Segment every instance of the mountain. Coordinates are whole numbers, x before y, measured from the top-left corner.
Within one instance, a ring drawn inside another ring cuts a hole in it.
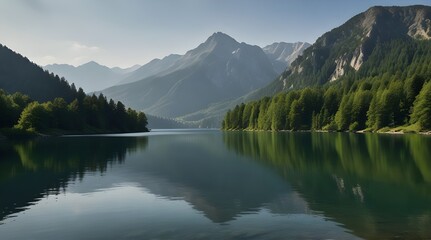
[[[291,64],[298,56],[302,55],[303,51],[311,45],[310,43],[304,42],[289,43],[283,42],[277,42],[263,48],[263,50],[272,62],[275,71],[280,75],[287,67],[291,65]]]
[[[300,130],[323,130],[356,131],[360,130],[373,131],[400,131],[415,132],[431,130],[431,6],[383,7],[377,6],[355,16],[344,24],[323,35],[299,57],[292,64],[282,75],[269,85],[246,96],[241,100],[249,100],[265,96],[271,96],[250,103],[238,105],[226,114],[223,125],[227,129]]]
[[[276,74],[280,74],[308,47],[311,45],[305,42],[289,43],[281,42],[277,42],[279,43],[274,43],[263,48],[264,51],[272,63]],[[129,83],[141,80],[148,77],[156,75],[165,75],[171,72],[176,70],[175,63],[183,56],[176,54],[172,54],[167,56],[162,59],[155,59],[141,67],[121,81],[117,85]]]
[[[174,54],[170,54],[172,55],[167,56],[162,59],[155,59],[137,69],[132,73],[119,82],[117,85],[120,85],[138,81],[148,77],[160,74],[164,74],[165,75],[169,72],[168,69],[173,66],[176,61],[181,58],[181,55]]]
[[[159,117],[150,115],[146,115],[148,122],[148,126],[146,126],[150,129],[175,129],[192,128],[196,126],[184,123],[183,123],[173,119]]]
[[[0,44],[0,88],[11,94],[18,92],[24,93],[34,100],[37,100],[42,102],[52,100],[57,97],[61,97],[68,101],[73,100],[76,96],[76,89],[71,88],[67,82],[59,77],[44,70],[21,55]]]
[[[135,71],[141,67],[141,65],[137,64],[134,65],[130,67],[126,68],[115,67],[111,68],[112,71],[119,74],[127,74]]]
[[[85,134],[83,133],[126,132],[147,131],[147,120],[144,113],[128,109],[120,102],[109,101],[105,96],[87,96],[82,89],[77,90],[74,86],[70,86],[66,80],[43,69],[26,58],[4,46],[0,44],[0,129],[10,137],[17,137],[21,134],[35,132],[49,134],[53,131],[57,134],[63,132]]]
[[[226,34],[218,32],[214,34],[196,48],[189,51],[183,56],[172,56],[173,60],[172,65],[159,74],[147,77],[135,82],[109,88],[102,91],[108,97],[120,100],[130,107],[143,110],[154,115],[172,118],[182,116],[208,107],[211,103],[215,103],[223,100],[232,99],[264,86],[274,79],[276,75],[271,62],[260,47],[238,42]],[[156,64],[163,60],[153,62]]]
[[[101,65],[93,61],[84,64],[77,67],[71,65],[63,64],[54,64],[45,66],[44,69],[63,77],[71,83],[75,83],[76,87],[81,87],[87,92],[91,92],[103,89],[112,86],[116,84],[122,79],[135,70],[141,66],[136,65],[129,68],[123,69],[117,67],[111,68]]]
[[[257,93],[257,95],[271,95],[280,91],[290,89],[296,89],[308,86],[319,85],[338,80],[344,76],[351,74],[357,74],[361,76],[369,76],[371,72],[366,70],[377,67],[367,63],[371,55],[389,43],[395,41],[401,41],[406,42],[414,40],[427,40],[431,39],[431,7],[416,5],[405,7],[387,7],[377,6],[355,16],[342,25],[324,34],[310,47],[304,51],[303,55],[293,62],[291,68],[286,70],[277,80]],[[382,68],[381,71],[387,71]]]
[[[200,127],[212,127],[219,128],[225,113],[236,105],[241,103],[259,99],[260,95],[254,94],[260,90],[257,89],[235,99],[226,99],[219,102],[210,104],[207,108],[203,109],[197,111],[180,117],[181,121],[187,121],[198,122]],[[311,46],[309,43],[303,42],[292,43],[278,42],[279,43],[274,43],[263,48],[263,50],[272,63],[275,72],[279,75],[290,66],[292,62],[302,54],[304,50]]]

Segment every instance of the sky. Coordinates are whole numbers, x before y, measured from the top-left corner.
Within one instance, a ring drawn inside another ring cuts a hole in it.
[[[291,42],[304,41],[312,43],[322,34],[342,24],[355,15],[375,5],[391,6],[396,5],[404,6],[417,4],[431,5],[431,0],[254,0],[72,0],[0,0],[0,43],[27,57],[32,61],[42,66],[54,63],[77,65],[92,61],[111,67],[117,66],[126,67],[136,64],[144,64],[155,58],[162,58],[170,54],[183,54],[206,40],[212,33],[220,31],[230,35],[238,41],[263,47],[274,42]]]

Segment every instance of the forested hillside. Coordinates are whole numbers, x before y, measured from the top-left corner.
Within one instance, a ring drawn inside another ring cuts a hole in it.
[[[267,97],[251,103],[240,105],[228,112],[223,122],[223,129],[252,129],[275,130],[306,130],[310,129],[339,130],[361,130],[365,129],[378,130],[387,127],[392,127],[414,125],[412,130],[431,130],[431,41],[410,39],[408,40],[399,40],[378,44],[370,56],[358,72],[352,72],[344,76],[339,80],[320,87],[307,88],[299,90],[293,90],[283,93],[271,98]]]
[[[44,70],[21,55],[0,44],[0,88],[10,93],[20,92],[24,93],[33,99],[41,102],[53,100],[57,97],[62,97],[67,101],[71,101],[77,97],[77,91],[74,85],[69,85],[66,80]]]
[[[124,104],[110,100],[101,94],[97,95],[87,96],[81,88],[77,90],[74,85],[70,86],[66,80],[47,72],[24,57],[1,45],[0,50],[0,129],[15,129],[43,133],[57,132],[61,133],[68,132],[79,133],[102,132],[116,132],[147,131],[147,120],[144,113],[125,108]]]
[[[278,79],[260,92],[269,91],[282,92],[273,97],[266,97],[258,101],[240,105],[228,112],[223,122],[223,129],[301,130],[347,130],[356,131],[365,129],[375,131],[390,128],[402,127],[404,131],[422,131],[431,129],[431,57],[430,24],[431,8],[426,6],[413,6],[409,7],[374,7],[348,21],[343,25],[325,34],[296,61],[292,65],[292,69],[285,72]]]

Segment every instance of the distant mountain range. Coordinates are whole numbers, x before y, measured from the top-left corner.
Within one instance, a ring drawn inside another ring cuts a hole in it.
[[[155,59],[142,66],[136,65],[128,69],[114,68],[109,68],[94,62],[90,62],[77,67],[65,64],[58,64],[48,65],[43,68],[64,78],[70,83],[74,83],[76,87],[81,87],[87,92],[101,92],[110,98],[124,102],[129,107],[139,109],[162,119],[177,118],[182,121],[186,119],[195,125],[208,116],[193,113],[204,111],[211,111],[211,105],[237,98],[265,86],[286,69],[310,44],[302,42],[293,43],[277,42],[263,48],[239,42],[224,33],[216,32],[196,48],[189,51],[185,55],[172,54],[160,59]],[[221,118],[223,110],[215,114]]]
[[[116,84],[117,85],[125,84],[138,81],[148,77],[157,75],[162,74],[164,75],[168,73],[169,69],[177,62],[177,60],[181,58],[181,55],[176,54],[172,54],[168,56],[167,56],[162,59],[155,59],[146,64],[130,74],[130,75],[126,77]],[[106,86],[109,87],[111,86]]]
[[[206,109],[216,103],[236,98],[267,85],[278,75],[289,66],[292,60],[302,53],[309,45],[308,43],[276,43],[266,47],[264,49],[244,43],[240,43],[231,37],[221,32],[216,32],[196,48],[189,51],[184,55],[170,55],[162,59],[156,59],[141,67],[122,80],[119,85],[108,88],[100,91],[109,97],[123,102],[130,107],[143,110],[150,114],[170,118],[179,118]],[[199,118],[188,119],[194,122],[203,120]]]
[[[76,67],[71,65],[65,64],[55,64],[44,66],[43,68],[60,76],[65,78],[69,83],[74,83],[77,88],[81,87],[86,92],[92,92],[103,89],[109,86],[112,86],[116,84],[131,73],[141,67],[140,65],[135,65],[129,68],[125,68],[125,69],[117,67],[111,68],[101,65],[93,61],[84,64]]]
[[[274,67],[274,71],[278,74],[282,73],[306,48],[311,44],[303,42],[292,43],[278,42],[267,46],[262,49],[269,59]],[[175,54],[171,54],[161,59],[155,59],[146,64],[135,71],[121,81],[117,85],[129,83],[141,80],[148,77],[158,75],[167,75],[167,74],[177,70],[179,65],[180,66],[185,64],[183,63],[189,61],[189,59],[182,60],[182,63],[177,61],[181,59],[182,55]]]

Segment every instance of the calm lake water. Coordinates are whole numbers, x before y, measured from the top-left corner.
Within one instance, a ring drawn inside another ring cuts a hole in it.
[[[0,142],[0,239],[205,239],[431,239],[431,137],[415,135],[395,136],[370,134],[324,133],[252,133],[199,130],[159,130],[152,133],[50,138],[18,143]]]

